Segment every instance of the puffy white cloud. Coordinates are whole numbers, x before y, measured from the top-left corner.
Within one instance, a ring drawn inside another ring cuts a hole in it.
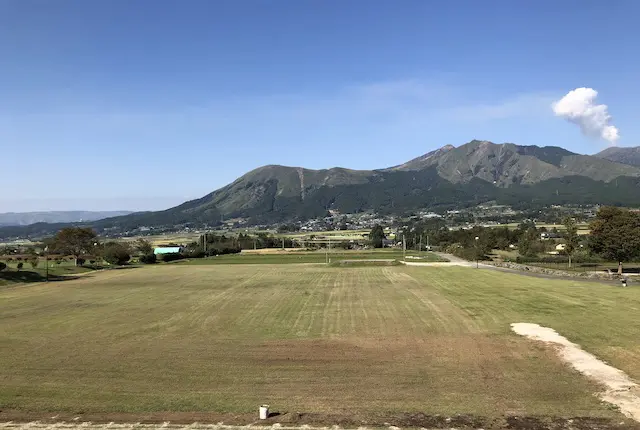
[[[573,90],[568,93],[562,98],[551,105],[556,116],[563,118],[572,123],[577,124],[585,135],[604,139],[614,146],[620,136],[617,128],[610,124],[611,118],[609,114],[607,105],[596,103],[598,92],[591,88],[580,87]]]

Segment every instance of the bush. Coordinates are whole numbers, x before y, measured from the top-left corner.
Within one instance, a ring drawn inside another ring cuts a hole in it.
[[[185,256],[179,253],[170,253],[166,254],[162,254],[161,257],[162,261],[167,262],[175,261],[180,260],[185,258]]]
[[[195,249],[197,250],[193,250],[187,253],[188,258],[203,258],[207,256],[207,255],[204,251],[200,249]]]
[[[569,258],[567,255],[547,255],[543,256],[518,256],[516,259],[516,263],[523,264],[531,263],[554,264],[568,264]],[[591,256],[583,254],[582,255],[578,254],[572,258],[572,262],[577,264],[582,263],[602,263],[603,259],[595,256]]]
[[[39,262],[38,258],[34,258],[30,260],[29,263],[33,269],[37,268]]]
[[[77,258],[76,262],[76,266],[82,266],[85,264],[86,260],[83,258]]]
[[[145,264],[155,264],[157,261],[157,257],[155,254],[151,253],[150,254],[146,254],[141,256],[139,259],[140,263]]]
[[[4,268],[5,270],[7,266],[6,263],[2,262],[0,262],[0,271],[4,270]]]
[[[17,265],[17,269],[20,270],[22,269],[24,265],[23,262],[19,262]]]

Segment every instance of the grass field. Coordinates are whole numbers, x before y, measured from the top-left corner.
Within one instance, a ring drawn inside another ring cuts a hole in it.
[[[550,280],[469,268],[381,267],[334,268],[321,265],[164,265],[93,273],[72,281],[44,284],[25,284],[0,290],[0,406],[5,410],[83,413],[181,411],[253,412],[258,404],[269,403],[279,411],[356,414],[379,411],[494,416],[502,414],[616,417],[617,413],[591,395],[599,388],[561,363],[553,351],[509,332],[511,322],[535,322],[552,328],[640,380],[640,328],[636,322],[640,301],[640,289],[623,289],[601,284]]]
[[[17,269],[18,262],[7,262],[7,269],[0,272],[0,287],[11,285],[15,283],[25,283],[46,281],[47,272],[50,280],[57,280],[66,277],[90,272],[96,269],[88,266],[77,266],[72,262],[63,262],[60,264],[55,264],[55,262],[49,262],[49,266],[47,271],[43,260],[40,262],[36,268],[34,268],[26,262],[23,262],[24,266],[21,270]]]
[[[193,259],[179,264],[201,265],[220,264],[288,264],[311,263],[325,263],[328,259],[332,262],[336,262],[344,260],[389,259],[403,260],[403,252],[396,250],[382,250],[362,251],[355,251],[333,250],[326,254],[322,251],[286,251],[260,252],[244,251],[239,254],[230,254],[201,259]],[[435,254],[436,253],[426,252],[419,253],[414,251],[407,251],[405,255],[414,261],[423,261],[428,262],[447,261]]]

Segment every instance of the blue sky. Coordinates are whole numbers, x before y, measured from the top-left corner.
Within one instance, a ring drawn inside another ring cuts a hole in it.
[[[204,195],[262,164],[279,164],[317,168],[340,166],[363,169],[380,168],[399,164],[445,144],[459,145],[475,138],[522,144],[557,145],[582,153],[598,152],[607,143],[582,136],[578,127],[554,116],[549,104],[576,87],[588,86],[599,91],[598,102],[607,104],[620,133],[619,146],[640,145],[638,118],[640,58],[636,53],[640,32],[636,25],[640,1],[541,0],[537,1],[380,1],[285,0],[181,1],[111,0],[91,1],[5,0],[0,3],[0,146],[2,150],[0,212],[35,210],[159,209]]]

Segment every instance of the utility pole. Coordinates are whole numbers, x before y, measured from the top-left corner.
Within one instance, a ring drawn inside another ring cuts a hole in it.
[[[403,236],[403,260],[406,261],[406,238],[404,233]]]
[[[479,238],[477,235],[475,238],[475,244],[476,262],[476,267],[478,270],[479,266],[479,261],[478,246],[478,242]]]
[[[325,262],[328,266],[329,263],[328,252],[328,246],[325,246]]]
[[[255,250],[257,249],[256,240],[254,236],[253,242],[254,246],[254,250]]]
[[[420,238],[419,251],[421,253],[423,248],[422,247],[422,235],[420,235]]]
[[[48,246],[45,246],[44,250],[45,254],[45,264],[46,278],[46,282],[48,282]]]
[[[282,241],[282,248],[284,251],[285,247],[285,240],[283,236]]]

